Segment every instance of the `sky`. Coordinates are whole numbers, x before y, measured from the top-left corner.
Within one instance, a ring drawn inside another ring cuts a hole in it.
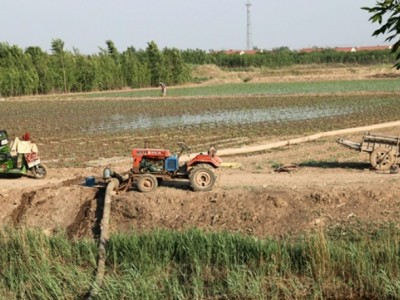
[[[131,46],[137,49],[145,49],[150,41],[154,41],[160,49],[166,48],[216,50],[242,50],[247,48],[247,0],[76,0],[2,0],[0,12],[0,42],[16,45],[24,49],[29,46],[39,46],[42,50],[50,52],[52,39],[60,39],[65,42],[64,50],[78,49],[82,54],[94,54],[105,48],[107,39],[112,41],[120,52]],[[370,7],[375,5],[376,0],[251,0],[251,21],[252,45],[260,49],[272,49],[282,47],[297,49],[313,47],[347,47],[385,45],[385,36],[372,37],[372,33],[379,27],[369,21],[370,16],[368,12],[360,9],[365,6]]]

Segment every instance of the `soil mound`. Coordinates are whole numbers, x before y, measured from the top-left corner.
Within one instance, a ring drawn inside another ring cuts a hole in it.
[[[324,226],[356,221],[376,222],[374,223],[396,221],[400,217],[399,187],[400,175],[379,174],[366,170],[356,172],[344,169],[316,170],[312,168],[302,168],[294,173],[249,173],[240,169],[222,170],[218,185],[212,192],[198,193],[190,191],[187,183],[162,185],[153,193],[140,193],[134,190],[114,195],[111,209],[111,232],[134,230],[140,232],[161,228],[180,230],[195,227],[209,231],[220,230],[250,234],[260,237],[271,236],[281,236],[289,233],[298,234]],[[36,189],[31,187],[23,188],[19,191],[4,189],[0,191],[0,200],[2,204],[2,225],[37,227],[50,234],[64,229],[71,238],[94,237],[98,235],[104,196],[104,186],[87,187],[82,184],[82,177],[50,185],[46,185]],[[316,172],[321,174],[316,181]],[[248,180],[237,180],[244,177]],[[353,182],[346,181],[351,177]]]

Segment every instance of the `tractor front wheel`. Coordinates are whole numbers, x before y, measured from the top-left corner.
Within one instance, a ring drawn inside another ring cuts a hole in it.
[[[157,178],[153,175],[149,174],[145,174],[140,176],[137,183],[137,187],[140,192],[149,192],[153,191],[158,187],[158,183]]]
[[[190,187],[191,187],[193,191],[211,191],[216,181],[216,176],[212,170],[208,168],[204,167],[197,167],[193,169],[192,170],[189,177],[190,181]]]

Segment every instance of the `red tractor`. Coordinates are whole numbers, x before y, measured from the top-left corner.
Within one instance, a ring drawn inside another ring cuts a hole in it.
[[[154,191],[163,180],[189,180],[192,191],[211,191],[217,179],[215,172],[220,166],[222,161],[216,154],[215,148],[211,146],[207,154],[200,153],[184,164],[179,164],[179,159],[184,150],[190,149],[181,143],[177,143],[181,148],[179,155],[173,154],[168,150],[162,149],[136,148],[132,150],[133,165],[130,171],[128,182],[124,189],[129,188],[135,181],[140,192],[149,192]]]

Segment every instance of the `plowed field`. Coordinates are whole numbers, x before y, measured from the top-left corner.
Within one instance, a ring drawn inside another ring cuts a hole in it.
[[[42,157],[50,167],[48,177],[42,181],[29,178],[0,179],[0,225],[39,227],[49,234],[59,230],[66,230],[71,237],[97,236],[105,188],[101,179],[102,169],[107,165],[120,172],[128,171],[131,163],[129,156],[131,148],[140,147],[148,140],[153,147],[171,147],[183,138],[193,147],[193,151],[203,151],[211,143],[216,143],[219,149],[265,143],[322,131],[398,120],[398,93],[360,92],[324,95],[295,95],[285,98],[261,96],[222,98],[218,96],[195,100],[191,98],[99,100],[64,100],[48,97],[44,99],[11,99],[4,102],[3,108],[7,107],[15,112],[2,118],[1,126],[13,135],[23,134],[26,130],[31,131],[42,152]],[[158,228],[182,229],[197,227],[207,230],[226,230],[260,236],[276,236],[307,231],[323,226],[362,221],[379,223],[398,220],[400,213],[400,175],[376,172],[370,169],[368,155],[343,148],[335,142],[338,136],[303,144],[289,146],[261,153],[223,157],[224,162],[235,164],[238,168],[223,167],[220,171],[217,185],[212,192],[199,193],[191,192],[187,183],[164,183],[155,192],[144,194],[134,190],[115,195],[112,203],[111,220],[112,231],[146,231]],[[174,110],[165,108],[165,103],[176,106],[179,116],[185,111],[196,115],[199,109],[197,103],[210,110],[215,107],[233,109],[268,109],[290,105],[297,108],[322,109],[325,97],[330,99],[329,105],[337,108],[337,114],[306,119],[261,121],[255,123],[212,121],[195,124],[148,128],[116,128],[116,124],[127,123],[130,116],[149,113],[146,103],[151,102],[155,108],[152,112],[159,117]],[[295,164],[300,166],[291,172],[275,172],[276,166]],[[86,176],[96,176],[96,184],[93,188],[84,185]],[[400,128],[390,128],[378,132],[398,136]],[[344,137],[358,142],[362,133]],[[111,119],[116,121],[106,128],[103,121]],[[27,111],[35,109],[40,113],[27,116]],[[370,78],[375,74],[366,74]]]

